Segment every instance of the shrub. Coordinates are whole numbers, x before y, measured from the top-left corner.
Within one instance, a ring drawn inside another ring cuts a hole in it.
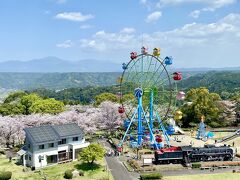
[[[129,160],[128,161],[129,165],[135,170],[139,172],[141,169],[137,161],[131,159]]]
[[[163,177],[161,173],[148,173],[146,174],[141,174],[140,177],[141,180],[150,179],[162,179],[162,177]]]
[[[1,155],[5,155],[5,151],[1,149],[0,150],[0,155],[3,154]]]
[[[72,179],[73,176],[72,171],[73,170],[66,170],[64,174],[64,178],[67,179]]]
[[[11,179],[12,173],[13,172],[7,171],[2,171],[4,172],[0,172],[0,180],[7,180]]]
[[[193,165],[192,163],[192,168],[200,168],[201,166],[201,164],[199,163],[194,163]]]
[[[79,176],[84,176],[84,171],[80,170],[79,171]]]
[[[212,120],[209,124],[210,127],[214,128],[221,127],[221,125],[217,122],[213,121]]]

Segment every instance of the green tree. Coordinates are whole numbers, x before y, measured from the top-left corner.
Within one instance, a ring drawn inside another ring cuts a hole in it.
[[[123,95],[123,99],[122,97],[123,102],[131,100],[134,100],[135,98],[135,96],[134,95],[129,93],[130,94]]]
[[[104,156],[105,152],[105,149],[99,144],[93,143],[95,144],[90,144],[87,148],[83,149],[79,154],[79,159],[83,161],[89,163],[87,164],[93,165],[94,161],[98,160],[102,160]]]
[[[20,102],[21,98],[26,95],[27,95],[27,93],[20,91],[16,91],[18,92],[10,93],[4,101],[4,104],[9,103]]]
[[[215,124],[216,126],[216,123],[221,124],[221,122],[219,122],[218,118],[220,111],[219,105],[218,103],[221,99],[219,95],[215,93],[210,93],[208,89],[204,87],[200,87],[200,88],[191,89],[187,92],[186,97],[186,101],[190,102],[188,103],[187,103],[181,108],[183,112],[184,116],[183,117],[183,125],[188,127],[190,123],[193,123],[198,124],[200,121],[201,116],[204,115],[206,120],[205,120],[207,124],[211,125],[211,123]]]
[[[7,103],[5,105],[5,103],[1,105],[0,108],[0,114],[3,116],[13,115],[17,115],[24,114],[25,112],[25,107],[20,103],[13,104]]]
[[[41,99],[34,102],[32,104],[29,108],[29,113],[41,113],[56,114],[62,112],[64,110],[64,106],[63,102],[58,101],[52,98],[48,99],[41,100],[43,99]]]
[[[42,98],[38,95],[34,93],[26,95],[21,98],[21,103],[25,108],[25,114],[27,115],[31,113],[30,110],[30,108],[33,104],[34,103],[40,100],[42,100]]]
[[[116,97],[117,96],[111,93],[102,93],[98,95],[95,97],[95,105],[97,105],[97,106],[101,104],[102,102],[106,101],[117,102],[118,100],[118,98]]]

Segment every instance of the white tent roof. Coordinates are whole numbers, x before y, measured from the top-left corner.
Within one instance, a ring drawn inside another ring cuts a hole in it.
[[[16,153],[20,156],[24,155],[25,153],[26,155],[26,151],[22,149],[20,150]]]

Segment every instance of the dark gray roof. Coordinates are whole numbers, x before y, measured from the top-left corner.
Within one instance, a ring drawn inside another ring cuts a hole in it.
[[[26,136],[30,141],[31,143],[36,144],[40,144],[57,141],[62,139],[63,138],[71,137],[81,135],[83,134],[83,130],[76,124],[63,124],[61,125],[45,125],[28,128],[25,128],[24,131],[26,132]]]

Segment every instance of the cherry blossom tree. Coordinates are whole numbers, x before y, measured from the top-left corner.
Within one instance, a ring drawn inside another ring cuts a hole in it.
[[[118,112],[118,104],[110,102],[102,102],[99,107],[87,106],[71,106],[67,108],[68,110],[57,115],[45,114],[17,115],[19,116],[0,116],[0,145],[6,145],[8,148],[11,144],[13,146],[16,144],[23,144],[25,136],[24,128],[29,127],[44,125],[51,124],[58,124],[75,123],[84,130],[85,134],[92,134],[99,130],[113,131],[122,124],[121,118]]]

